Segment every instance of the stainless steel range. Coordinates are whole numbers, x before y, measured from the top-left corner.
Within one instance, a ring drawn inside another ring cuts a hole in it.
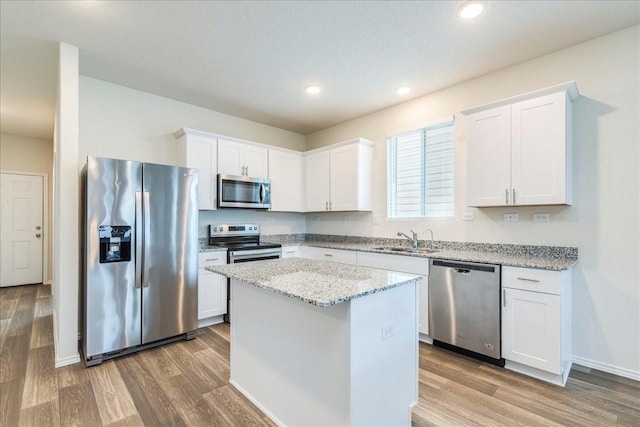
[[[281,258],[281,244],[273,243],[261,243],[259,225],[255,224],[215,224],[209,225],[209,245],[227,248],[227,262],[230,264],[234,263],[258,261],[264,260]],[[225,321],[229,323],[230,317],[230,279],[227,282],[227,313],[224,317]]]

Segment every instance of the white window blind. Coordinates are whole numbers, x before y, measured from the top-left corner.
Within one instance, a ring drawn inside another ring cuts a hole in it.
[[[387,143],[388,151],[387,163],[388,177],[388,218],[415,218],[419,217],[436,218],[449,218],[454,216],[454,149],[453,120],[440,124],[388,137]]]

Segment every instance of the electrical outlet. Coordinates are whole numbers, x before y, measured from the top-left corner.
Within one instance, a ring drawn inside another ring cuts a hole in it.
[[[533,216],[533,221],[536,222],[549,222],[550,220],[550,214],[548,213],[534,213]]]
[[[474,213],[472,212],[465,212],[467,213],[463,213],[462,219],[466,221],[469,221],[474,220]]]
[[[395,327],[393,323],[389,323],[382,326],[382,340],[386,340],[394,336],[395,336]]]
[[[343,215],[343,221],[349,221],[351,220],[351,216],[349,215]]]
[[[503,217],[505,222],[515,222],[519,220],[518,215],[518,213],[505,213]]]
[[[373,215],[372,219],[373,225],[380,225],[381,223],[381,215]]]

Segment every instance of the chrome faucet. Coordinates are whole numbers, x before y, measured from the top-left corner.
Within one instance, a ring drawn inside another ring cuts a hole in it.
[[[433,232],[432,230],[428,228],[429,229],[425,229],[424,233],[425,232],[429,231],[430,233],[429,249],[432,250],[434,250],[434,237]]]
[[[417,249],[418,247],[418,235],[415,231],[411,230],[410,230],[412,234],[412,238],[407,235],[401,232],[397,232],[397,236],[402,236],[406,238],[412,242],[412,245],[414,249]]]

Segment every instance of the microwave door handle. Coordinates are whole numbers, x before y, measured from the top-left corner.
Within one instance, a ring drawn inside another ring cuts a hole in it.
[[[260,187],[260,203],[262,203],[262,205],[265,201],[266,193],[266,189],[264,184],[261,184]]]

